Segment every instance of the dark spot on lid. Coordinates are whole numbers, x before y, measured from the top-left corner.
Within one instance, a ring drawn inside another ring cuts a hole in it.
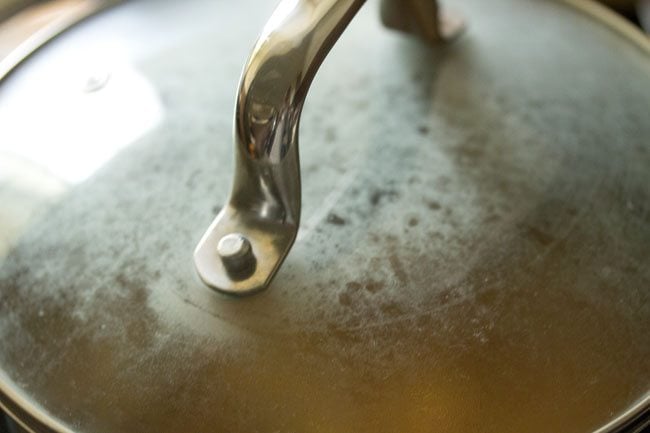
[[[432,210],[439,210],[441,209],[441,205],[438,202],[434,201],[428,201],[427,204],[428,208]]]
[[[551,244],[555,239],[550,235],[537,228],[532,226],[527,226],[527,236],[531,239],[544,246]]]
[[[325,131],[325,138],[326,142],[331,143],[336,141],[337,137],[335,129],[332,127],[328,127]]]
[[[200,175],[200,170],[194,170],[190,175],[186,181],[186,185],[188,188],[192,188],[195,187],[197,177]]]
[[[622,270],[626,273],[631,274],[638,273],[639,268],[635,266],[630,264],[623,267]]]
[[[465,161],[474,160],[481,158],[484,154],[484,149],[475,143],[467,143],[460,146],[456,149],[459,157],[461,161]]]
[[[380,308],[383,314],[390,317],[397,317],[402,315],[403,314],[403,310],[401,309],[397,303],[391,302],[389,303],[383,304]]]
[[[498,180],[496,184],[499,191],[509,194],[512,188],[512,186],[507,182],[502,180]]]
[[[421,126],[418,128],[418,132],[422,135],[427,135],[429,132],[429,128],[426,126]]]
[[[492,223],[496,222],[500,220],[500,216],[497,214],[490,214],[484,219],[484,223]]]
[[[386,198],[390,200],[400,197],[399,196],[398,192],[394,190],[375,190],[370,197],[370,203],[374,206],[379,205],[383,198]]]
[[[348,292],[356,292],[362,289],[363,288],[362,284],[359,283],[355,281],[351,281],[353,282],[349,282],[346,284],[346,288]]]
[[[327,223],[339,226],[342,226],[346,224],[346,220],[336,214],[332,213],[330,213],[327,217],[326,222],[327,220]]]
[[[217,205],[215,205],[212,209],[213,214],[216,215],[221,211],[222,207],[223,206]]]
[[[486,290],[478,291],[476,297],[478,304],[486,306],[493,305],[497,299],[498,291],[493,289],[488,289]]]
[[[346,292],[343,292],[339,294],[338,299],[340,304],[344,306],[350,306],[352,302],[350,294]]]
[[[409,219],[408,223],[409,227],[414,227],[418,225],[419,223],[419,222],[418,218],[414,217],[413,217]]]
[[[378,281],[370,280],[365,284],[365,288],[368,292],[373,294],[378,292],[382,290],[385,286],[384,282]]]

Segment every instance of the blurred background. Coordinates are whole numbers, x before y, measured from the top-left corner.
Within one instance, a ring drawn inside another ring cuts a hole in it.
[[[4,21],[12,15],[25,8],[36,5],[43,6],[57,4],[56,8],[48,7],[50,17],[54,8],[58,11],[85,7],[89,4],[98,5],[109,3],[116,3],[129,0],[0,0],[0,21]],[[646,33],[650,32],[650,0],[598,0],[643,29]],[[448,4],[453,4],[453,0],[447,0]]]
[[[650,0],[601,0],[601,2],[607,5],[639,26],[644,29],[646,33],[650,32]]]
[[[597,0],[604,4],[630,20],[636,25],[644,29],[646,33],[650,32],[650,0]],[[41,4],[54,3],[68,7],[72,7],[84,3],[113,3],[118,2],[115,0],[0,0],[0,20],[4,20],[21,9],[36,4]],[[454,0],[446,0],[451,4]]]

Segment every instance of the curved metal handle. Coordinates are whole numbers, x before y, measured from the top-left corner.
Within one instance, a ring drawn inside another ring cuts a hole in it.
[[[244,69],[237,98],[235,118],[235,177],[229,200],[200,241],[194,253],[195,265],[202,280],[209,286],[220,291],[235,294],[246,294],[263,289],[268,285],[287,255],[296,237],[300,219],[301,199],[298,148],[298,128],[303,104],[313,77],[330,49],[362,5],[365,0],[283,0],[276,9],[263,30]],[[388,26],[405,31],[414,31],[430,42],[436,42],[450,35],[448,26],[440,26],[436,0],[384,0],[381,17]],[[460,23],[452,34],[458,33],[462,27]]]

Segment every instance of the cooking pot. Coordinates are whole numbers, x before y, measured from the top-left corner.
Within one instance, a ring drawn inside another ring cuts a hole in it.
[[[382,27],[370,1],[285,0],[273,11],[272,3],[145,0],[123,3],[87,19],[37,51],[33,50],[65,27],[55,25],[4,63],[6,75],[0,84],[0,183],[2,242],[0,246],[0,404],[26,431],[85,432],[605,432],[642,431],[647,426],[650,397],[650,44],[643,35],[596,4],[584,1],[458,0],[449,5],[462,15],[442,13],[434,2],[384,2],[381,17],[393,33]],[[103,6],[96,3],[73,17],[91,15]],[[262,33],[247,63],[245,58],[261,28]],[[231,139],[233,105],[235,109],[235,151]],[[303,145],[300,182],[298,134]]]

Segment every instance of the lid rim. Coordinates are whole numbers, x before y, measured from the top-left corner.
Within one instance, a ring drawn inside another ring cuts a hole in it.
[[[5,375],[0,368],[0,407],[4,410],[18,423],[28,431],[47,431],[59,433],[73,433],[73,431],[58,423],[55,416],[50,415],[44,408],[39,405],[29,401],[17,392],[17,387]],[[560,0],[564,3],[604,24],[641,48],[643,52],[650,54],[650,40],[634,27],[610,11],[589,0]],[[647,415],[650,405],[650,395],[646,395],[643,399],[610,423],[598,429],[594,433],[616,432],[629,427],[639,419]],[[37,46],[27,55],[25,59],[37,52],[39,48],[46,44],[56,36],[55,34],[50,39]],[[71,28],[76,22],[67,27],[62,29],[57,35]],[[648,425],[648,421],[642,421],[641,427]],[[8,75],[0,75],[0,84],[5,77]]]

